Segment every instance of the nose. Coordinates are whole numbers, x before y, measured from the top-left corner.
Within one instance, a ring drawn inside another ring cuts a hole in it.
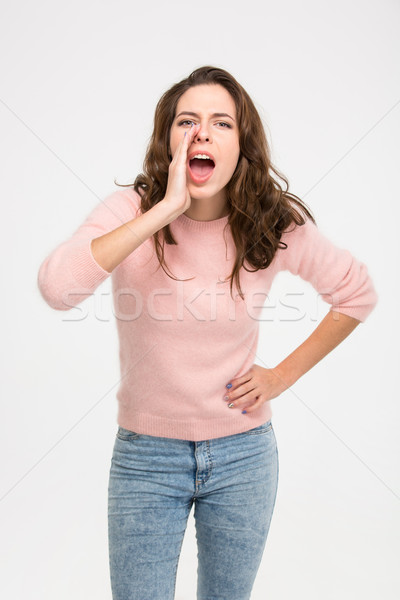
[[[203,141],[212,143],[212,139],[210,134],[206,126],[202,125],[201,124],[199,131],[195,134],[194,139],[194,141],[198,142],[202,142]]]

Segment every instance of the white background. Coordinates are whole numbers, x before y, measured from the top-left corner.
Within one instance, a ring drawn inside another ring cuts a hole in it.
[[[113,180],[128,184],[140,171],[158,97],[171,85],[199,66],[209,64],[228,69],[250,93],[267,127],[275,164],[290,178],[291,190],[310,204],[322,232],[367,264],[380,298],[375,311],[339,347],[271,404],[280,460],[279,489],[267,544],[251,600],[312,600],[397,599],[399,595],[399,534],[398,401],[398,269],[399,69],[399,3],[393,0],[322,2],[318,0],[181,2],[83,1],[3,2],[0,30],[1,89],[0,93],[2,212],[2,385],[0,426],[2,459],[0,506],[2,570],[0,596],[7,599],[110,600],[107,536],[107,482],[116,424],[119,371],[115,320],[98,318],[94,302],[109,301],[110,279],[85,303],[86,319],[70,321],[67,314],[50,309],[41,298],[36,282],[39,265],[55,246],[69,237],[99,201],[116,189]],[[308,316],[292,322],[262,322],[257,363],[272,367],[310,334],[317,322]],[[184,544],[177,578],[177,600],[195,599],[196,549],[191,516]],[[283,273],[272,288],[278,300],[284,290],[303,292],[309,316],[315,310],[315,295],[303,281]]]

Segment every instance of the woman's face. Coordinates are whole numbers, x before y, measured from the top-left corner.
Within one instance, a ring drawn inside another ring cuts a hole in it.
[[[170,133],[170,145],[171,155],[174,156],[176,149],[183,137],[185,132],[191,128],[192,123],[201,127],[188,148],[187,171],[187,185],[192,199],[214,198],[224,202],[226,198],[225,187],[230,180],[236,168],[240,154],[239,135],[235,103],[228,91],[219,84],[205,84],[192,87],[185,92],[179,99]],[[198,154],[203,155],[202,159],[192,158]],[[211,160],[204,159],[204,155],[209,156]]]

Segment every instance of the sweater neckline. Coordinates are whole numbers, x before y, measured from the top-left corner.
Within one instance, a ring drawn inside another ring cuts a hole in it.
[[[175,222],[182,226],[184,229],[188,229],[192,231],[211,232],[222,231],[225,227],[229,219],[229,215],[217,219],[206,221],[202,221],[193,219],[189,217],[182,212],[175,220]]]

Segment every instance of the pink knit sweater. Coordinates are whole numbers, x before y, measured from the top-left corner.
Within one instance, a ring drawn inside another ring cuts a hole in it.
[[[377,295],[365,265],[354,258],[348,250],[337,248],[310,221],[301,227],[292,225],[282,238],[288,247],[277,251],[273,261],[267,269],[251,272],[241,269],[240,282],[246,299],[242,301],[233,286],[234,301],[230,295],[229,282],[222,281],[231,274],[235,252],[227,216],[213,221],[196,221],[182,214],[169,225],[179,245],[165,245],[166,264],[174,276],[187,281],[177,281],[167,276],[159,265],[151,237],[133,252],[110,274],[95,261],[90,248],[91,240],[116,228],[140,214],[140,197],[132,188],[115,191],[96,206],[72,237],[55,248],[39,267],[38,286],[45,301],[55,309],[66,310],[80,303],[111,275],[120,349],[121,380],[117,394],[119,425],[137,433],[196,441],[236,434],[260,425],[271,418],[271,401],[265,402],[256,412],[243,414],[239,408],[228,409],[223,399],[228,381],[246,373],[255,361],[258,340],[261,309],[276,274],[280,271],[287,270],[309,282],[335,310],[364,322],[377,302]]]

